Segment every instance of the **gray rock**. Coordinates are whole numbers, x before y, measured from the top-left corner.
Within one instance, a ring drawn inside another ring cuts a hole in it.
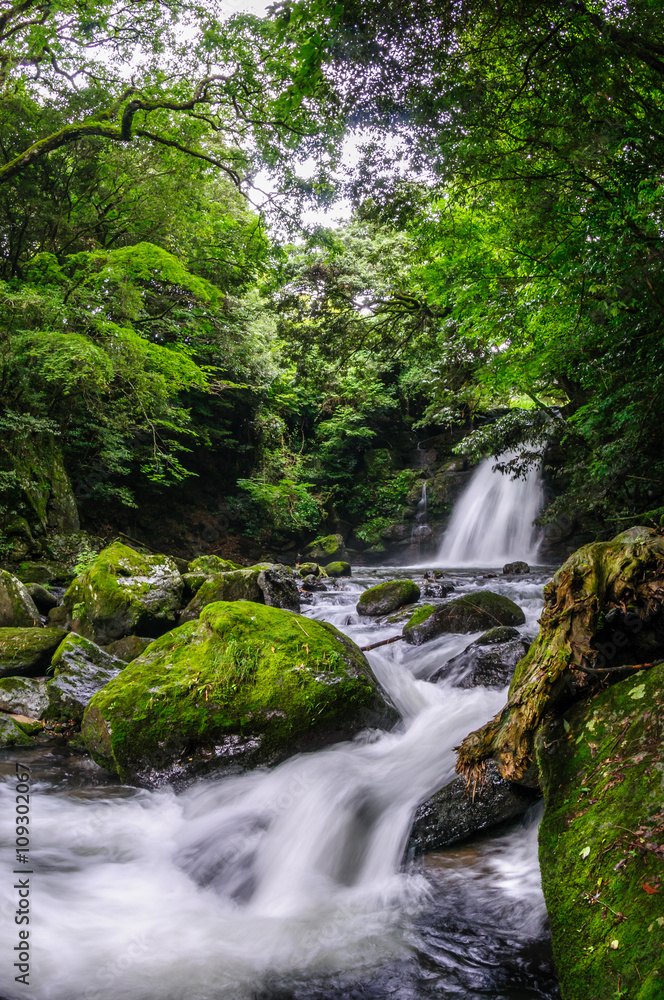
[[[511,681],[516,665],[527,653],[530,643],[519,635],[516,630],[506,628],[491,630],[495,632],[515,632],[517,637],[502,641],[487,641],[484,636],[472,643],[462,652],[450,660],[429,678],[435,683],[444,678],[450,678],[454,686],[465,688],[480,686],[495,688],[502,688]]]
[[[48,696],[46,692],[47,681],[40,678],[7,677],[0,679],[0,711],[22,715],[40,720],[48,704]]]
[[[26,586],[27,591],[35,604],[40,614],[47,616],[51,610],[58,606],[58,598],[42,585],[37,583],[33,583]]]
[[[4,570],[0,570],[0,628],[21,628],[41,626],[41,622],[39,612],[25,585],[13,575]]]
[[[417,808],[410,838],[410,846],[418,853],[442,848],[471,838],[483,830],[522,816],[539,797],[537,792],[506,782],[499,774],[493,761],[487,761],[484,783],[477,785],[473,796],[463,777],[456,778]]]
[[[293,572],[289,567],[281,564],[275,564],[262,569],[259,573],[257,580],[258,585],[262,592],[265,605],[271,607],[275,607],[296,612],[300,611],[300,596]]]
[[[318,591],[326,591],[324,580],[311,574],[304,577],[302,584],[303,589],[311,592]]]
[[[502,573],[506,575],[520,575],[530,573],[530,566],[524,561],[516,561],[504,565]]]
[[[132,635],[126,636],[107,645],[101,648],[107,653],[127,663],[132,661],[140,656],[144,651],[154,640],[150,638]]]
[[[46,685],[48,705],[44,715],[47,719],[56,720],[64,719],[80,721],[87,705],[93,695],[119,674],[121,669],[125,667],[125,662],[109,654],[90,641],[74,633],[70,633],[58,648],[51,663],[55,668],[55,678]]]

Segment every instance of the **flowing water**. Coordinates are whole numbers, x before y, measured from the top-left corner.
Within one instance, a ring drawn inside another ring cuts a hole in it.
[[[541,533],[533,523],[543,507],[541,472],[537,469],[531,470],[525,479],[512,479],[507,475],[493,470],[497,460],[488,458],[479,465],[455,506],[435,563],[443,567],[496,567],[515,560],[536,563]],[[507,461],[516,456],[505,452],[498,460]]]
[[[536,848],[537,817],[499,836],[404,862],[412,816],[417,804],[454,776],[454,745],[502,706],[507,692],[429,684],[427,677],[475,636],[447,636],[417,648],[399,642],[368,654],[376,675],[400,712],[403,722],[391,733],[369,732],[350,743],[294,758],[271,770],[199,780],[183,791],[148,791],[118,786],[84,755],[63,749],[3,752],[0,756],[3,871],[0,940],[0,995],[7,1000],[328,1000],[443,997],[467,1000],[528,1000],[558,997],[547,948]],[[12,878],[13,773],[15,760],[29,760],[34,776],[32,803],[32,986],[15,985],[11,966],[15,935]],[[334,623],[362,645],[399,632],[399,626],[360,619],[354,607],[363,588],[396,574],[383,568],[335,585],[335,589],[313,597],[308,615]],[[534,634],[545,574],[518,581],[491,580],[492,589],[508,594],[524,608],[528,621],[521,631]],[[459,594],[488,585],[477,573],[455,574]]]

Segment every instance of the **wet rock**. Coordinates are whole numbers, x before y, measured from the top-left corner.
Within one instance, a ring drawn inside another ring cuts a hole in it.
[[[0,570],[0,628],[22,628],[41,625],[39,612],[25,585],[8,571]]]
[[[323,579],[313,575],[309,575],[303,578],[302,585],[303,589],[310,592],[321,591],[325,591],[326,587]]]
[[[271,607],[275,607],[297,612],[300,610],[300,597],[293,571],[288,567],[282,564],[276,564],[266,567],[259,572],[257,579],[258,586],[262,592],[265,605]]]
[[[131,635],[115,641],[103,647],[104,652],[126,663],[130,662],[140,656],[151,643],[154,639]]]
[[[413,625],[409,623],[404,629],[404,635],[408,644],[419,645],[441,634],[450,633],[466,633],[491,628],[498,625],[522,625],[525,621],[525,616],[522,610],[508,598],[489,591],[476,591],[471,594],[462,596],[435,608],[427,618]]]
[[[410,838],[410,845],[418,853],[438,849],[470,839],[482,831],[502,823],[522,816],[539,797],[538,793],[509,783],[500,777],[494,764],[487,768],[485,781],[476,787],[474,794],[462,777],[456,778],[417,808]]]
[[[332,534],[318,539],[310,546],[306,553],[308,559],[319,563],[324,566],[331,562],[343,560],[347,558],[343,535],[339,534]]]
[[[56,650],[52,660],[52,665],[55,669],[54,679],[47,684],[48,705],[43,717],[51,720],[81,720],[85,709],[92,696],[119,674],[125,663],[76,633],[70,633]]]
[[[49,627],[47,628],[0,628],[0,677],[15,677],[22,676],[29,677],[44,676],[55,650],[67,633],[62,629]]]
[[[324,572],[318,564],[314,562],[304,562],[299,565],[298,570],[300,577],[304,579],[306,577],[312,575],[316,577],[320,575]]]
[[[451,659],[429,678],[434,683],[449,676],[454,686],[464,688],[483,686],[494,688],[503,688],[511,681],[516,665],[528,652],[530,642],[522,637],[515,629],[505,627],[494,629],[477,639],[459,654]],[[496,638],[496,633],[514,633],[513,637],[503,640]]]
[[[41,718],[48,703],[48,697],[46,691],[47,683],[46,679],[15,677],[0,678],[0,711],[22,715],[37,719]]]
[[[664,939],[664,881],[662,863],[664,832],[662,781],[664,762],[661,721],[664,716],[664,664],[643,670],[572,706],[539,730],[536,738],[537,756],[546,801],[539,833],[542,879],[562,995],[573,1000],[593,997],[658,998],[662,996]]]
[[[520,575],[530,573],[530,566],[524,561],[515,561],[504,565],[502,571],[504,575]]]
[[[187,572],[208,576],[213,574],[224,573],[245,568],[240,564],[227,560],[215,555],[206,555],[197,557],[188,564]]]
[[[189,622],[156,641],[92,699],[86,711],[82,731],[87,747],[96,761],[125,779],[150,784],[210,766],[237,764],[244,766],[273,763],[303,749],[309,749],[348,738],[362,729],[390,723],[396,716],[384,701],[365,658],[353,642],[327,623],[317,622],[277,608],[241,601],[217,603],[204,608],[199,621]]]
[[[6,715],[0,715],[0,748],[15,746],[28,746],[32,744],[32,740],[10,716]]]
[[[362,615],[374,617],[390,614],[402,606],[417,601],[420,596],[420,588],[410,579],[401,579],[384,582],[368,589],[362,593],[357,605],[357,612]]]
[[[39,584],[28,584],[26,588],[38,611],[42,615],[47,616],[52,609],[58,606],[58,598],[43,586]]]
[[[445,578],[443,573],[439,571],[427,571],[424,575],[421,590],[422,597],[431,598],[445,598],[450,593],[455,590],[455,584],[450,580]]]
[[[329,563],[326,568],[326,572],[328,576],[333,578],[344,577],[350,577],[352,572],[350,563],[343,561],[339,561],[337,562]]]
[[[76,631],[100,645],[107,644],[125,635],[139,633],[154,637],[167,631],[176,621],[184,588],[183,580],[173,560],[166,555],[144,555],[116,541],[100,553],[90,567],[71,584],[64,597],[64,603],[71,615]]]
[[[263,603],[264,598],[263,591],[259,585],[258,578],[261,570],[255,567],[246,569],[215,574],[207,578],[205,582],[200,586],[195,595],[180,615],[180,624],[197,619],[203,608],[210,604],[222,601],[250,601],[254,603]]]

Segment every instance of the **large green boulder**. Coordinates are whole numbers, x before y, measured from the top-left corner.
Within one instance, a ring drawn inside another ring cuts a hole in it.
[[[283,610],[249,602],[219,602],[204,608],[198,621],[189,622],[156,641],[91,700],[84,717],[82,731],[86,745],[96,762],[126,780],[152,784],[209,766],[230,765],[252,766],[276,762],[291,754],[349,737],[363,729],[393,721],[392,712],[384,702],[365,658],[353,642],[329,624],[314,621]]]
[[[328,576],[333,578],[342,577],[350,577],[352,572],[350,563],[344,561],[338,561],[327,564],[326,568],[326,572]]]
[[[441,634],[448,633],[468,633],[490,629],[497,626],[515,626],[525,623],[525,616],[522,610],[508,598],[489,591],[476,591],[471,594],[465,595],[435,608],[429,616],[413,625],[409,623],[404,627],[403,633],[407,642],[413,645],[419,645]]]
[[[362,593],[357,605],[357,612],[362,615],[374,617],[390,614],[403,606],[416,602],[420,596],[420,588],[411,580],[405,579],[384,582],[368,589]]]
[[[53,627],[49,628],[0,628],[0,677],[24,676],[28,677],[43,676],[51,661],[52,655],[67,633],[63,629]]]
[[[237,570],[243,569],[243,565],[222,558],[216,555],[204,555],[196,558],[189,563],[187,570],[189,573],[202,574],[205,576]]]
[[[84,710],[93,695],[116,676],[125,665],[124,661],[116,658],[103,650],[90,641],[75,633],[70,633],[63,641],[54,654],[51,665],[54,669],[54,679],[47,684],[48,705],[44,713],[44,717],[51,720],[82,720]]]
[[[4,570],[0,570],[0,628],[19,628],[41,626],[41,619],[37,608],[25,585],[10,573]]]
[[[536,739],[537,755],[545,798],[545,810],[540,829],[540,866],[563,1000],[605,1000],[621,996],[626,1000],[660,1000],[664,995],[664,744],[661,733],[664,714],[664,664],[639,672],[590,698],[583,700],[540,730]]]
[[[331,562],[347,559],[347,553],[342,534],[333,534],[316,539],[305,553],[308,560],[314,561],[324,566]]]
[[[138,633],[154,637],[162,634],[175,624],[181,603],[184,586],[182,578],[173,560],[166,555],[144,555],[118,542],[101,551],[89,568],[75,579],[65,594],[64,603],[71,616],[75,630],[100,645],[107,644],[125,635]]]
[[[9,677],[0,678],[0,711],[21,715],[40,720],[48,704],[47,681],[41,678]]]

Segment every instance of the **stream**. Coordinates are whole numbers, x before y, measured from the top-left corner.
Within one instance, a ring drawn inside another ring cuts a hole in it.
[[[449,679],[434,685],[426,679],[477,635],[445,636],[416,648],[400,642],[367,653],[375,674],[403,718],[393,733],[367,732],[352,742],[293,758],[274,769],[199,780],[183,790],[148,791],[118,785],[85,755],[64,747],[6,751],[0,756],[3,871],[13,869],[14,761],[27,761],[32,769],[32,986],[15,985],[10,967],[14,936],[15,891],[6,875],[1,890],[0,992],[4,1000],[319,1000],[458,998],[465,1000],[554,1000],[558,995],[549,948],[537,857],[538,806],[522,822],[472,842],[413,859],[406,845],[416,805],[454,776],[455,745],[504,705],[507,691],[453,687]],[[365,569],[313,596],[302,613],[334,623],[361,646],[398,633],[401,626],[359,618],[354,608],[364,587],[404,574],[420,581],[423,570]],[[533,637],[542,605],[542,587],[551,574],[544,568],[518,579],[483,578],[481,570],[450,571],[458,595],[486,587],[513,598],[528,616],[520,631]]]

